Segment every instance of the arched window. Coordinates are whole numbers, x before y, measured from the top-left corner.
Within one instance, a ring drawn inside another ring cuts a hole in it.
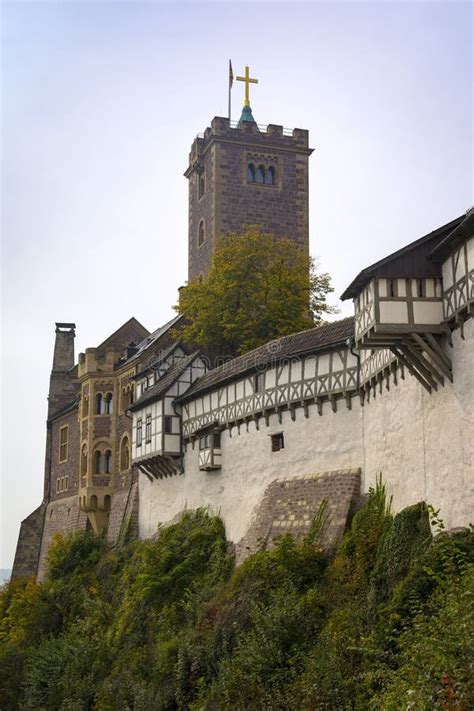
[[[85,395],[83,395],[82,402],[82,416],[85,417],[88,415],[89,411],[89,397]]]
[[[105,452],[104,459],[104,473],[111,473],[112,471],[112,453],[109,449]]]
[[[200,175],[198,179],[198,199],[200,199],[203,197],[205,190],[205,180],[204,175]]]
[[[255,167],[252,163],[248,165],[247,170],[247,181],[250,182],[254,182],[255,180]]]
[[[94,458],[94,470],[95,474],[99,474],[103,473],[103,461],[102,454],[98,449],[95,453]]]
[[[198,245],[200,248],[204,242],[205,239],[204,224],[202,220],[199,224],[198,231]]]
[[[260,183],[264,183],[265,177],[265,169],[263,165],[260,165],[257,170],[255,176],[255,182]]]
[[[112,414],[113,410],[113,397],[112,393],[108,393],[105,395],[104,402],[104,410],[105,414]]]
[[[98,393],[96,396],[96,414],[102,414],[103,410],[103,398],[102,393]]]
[[[274,185],[275,183],[275,169],[272,165],[265,173],[265,184]]]
[[[124,436],[121,442],[120,453],[120,471],[127,471],[130,466],[130,457],[129,440],[128,436]]]
[[[84,476],[87,474],[87,445],[84,444],[81,451],[81,463],[80,467],[81,471],[81,475]]]
[[[97,497],[96,495],[92,495],[90,499],[90,509],[93,511],[97,511],[98,502]]]

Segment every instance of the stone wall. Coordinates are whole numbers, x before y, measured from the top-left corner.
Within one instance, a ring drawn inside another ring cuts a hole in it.
[[[37,577],[39,581],[43,580],[46,572],[46,564],[47,552],[55,534],[61,534],[63,535],[78,531],[85,531],[88,527],[88,520],[87,515],[79,510],[78,503],[78,496],[74,495],[62,499],[50,502],[47,506],[45,515]]]
[[[38,508],[22,521],[15,556],[12,574],[12,579],[36,574],[40,554],[43,525],[46,509],[46,504],[42,503]]]
[[[345,529],[349,514],[358,505],[360,498],[360,469],[349,469],[305,476],[301,478],[279,480],[274,482],[267,487],[261,503],[256,512],[255,517],[246,534],[236,546],[236,555],[237,561],[258,550],[271,548],[276,537],[289,533],[298,539],[308,535],[315,516],[325,501],[324,517],[328,518],[321,540],[322,545],[331,545],[340,540]]]
[[[112,500],[107,531],[107,540],[114,544],[119,540],[120,536],[124,534],[127,529],[130,535],[134,538],[138,537],[138,518],[139,498],[138,482],[136,481],[125,488],[114,492]]]

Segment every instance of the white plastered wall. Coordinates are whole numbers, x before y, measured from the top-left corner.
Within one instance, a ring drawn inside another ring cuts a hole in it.
[[[382,473],[396,510],[423,499],[440,509],[447,528],[467,525],[474,520],[474,443],[473,432],[474,354],[474,318],[464,325],[465,341],[461,338],[459,329],[453,335],[454,348],[449,350],[453,361],[454,383],[448,383],[430,396],[408,372],[405,379],[361,407],[358,397],[352,398],[352,410],[348,410],[342,399],[335,414],[327,402],[320,417],[315,406],[309,406],[309,417],[305,418],[303,408],[297,408],[293,422],[288,411],[283,414],[282,424],[272,414],[268,429],[261,418],[259,431],[253,422],[241,426],[240,436],[234,426],[231,436],[227,430],[222,433],[222,471],[202,472],[198,470],[198,447],[187,446],[184,475],[151,482],[140,474],[140,499],[139,528],[142,538],[155,534],[159,523],[166,523],[184,509],[208,506],[223,517],[229,539],[236,542],[246,533],[267,486],[274,480],[339,469],[361,467],[363,491],[374,485],[378,472]],[[284,431],[285,449],[272,454],[269,434]]]

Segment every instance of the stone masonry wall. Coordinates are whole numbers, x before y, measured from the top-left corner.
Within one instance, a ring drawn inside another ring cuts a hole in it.
[[[308,534],[313,520],[323,502],[326,501],[327,525],[323,533],[322,543],[326,545],[334,544],[342,537],[350,511],[358,504],[360,497],[360,469],[350,469],[309,475],[301,478],[278,480],[268,486],[253,521],[246,534],[236,546],[236,556],[238,562],[248,555],[262,549],[271,548],[274,539],[289,532],[296,538],[302,538]]]
[[[43,525],[46,509],[46,504],[42,503],[38,508],[22,521],[18,540],[12,573],[12,579],[36,574],[40,553]]]
[[[43,530],[40,555],[37,578],[40,583],[43,580],[46,572],[46,567],[47,552],[55,534],[60,534],[64,535],[78,531],[85,531],[88,527],[88,520],[87,515],[79,510],[78,503],[78,494],[62,499],[50,502],[47,506]]]
[[[188,263],[189,281],[208,272],[217,239],[222,235],[231,232],[241,233],[248,225],[259,225],[264,232],[268,232],[291,239],[308,254],[309,246],[308,207],[308,131],[295,129],[293,136],[283,135],[281,126],[269,126],[266,132],[259,131],[255,124],[248,123],[237,129],[230,129],[228,119],[215,117],[203,138],[197,138],[192,145],[190,156],[189,191],[189,236]],[[276,178],[274,185],[247,182],[247,167],[249,163],[274,167]],[[205,194],[200,199],[198,191],[199,171],[205,176]],[[204,224],[205,242],[198,246],[198,231],[201,220]]]

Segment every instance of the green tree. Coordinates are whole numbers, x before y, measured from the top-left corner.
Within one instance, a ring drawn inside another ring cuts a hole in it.
[[[320,323],[324,315],[335,311],[326,302],[327,294],[333,291],[329,274],[317,274],[315,261],[306,255],[290,240],[263,233],[256,227],[251,227],[243,235],[229,234],[219,240],[208,276],[191,282],[180,293],[180,304],[175,308],[190,320],[180,333],[180,339],[221,355],[241,354],[278,337],[314,327]]]

